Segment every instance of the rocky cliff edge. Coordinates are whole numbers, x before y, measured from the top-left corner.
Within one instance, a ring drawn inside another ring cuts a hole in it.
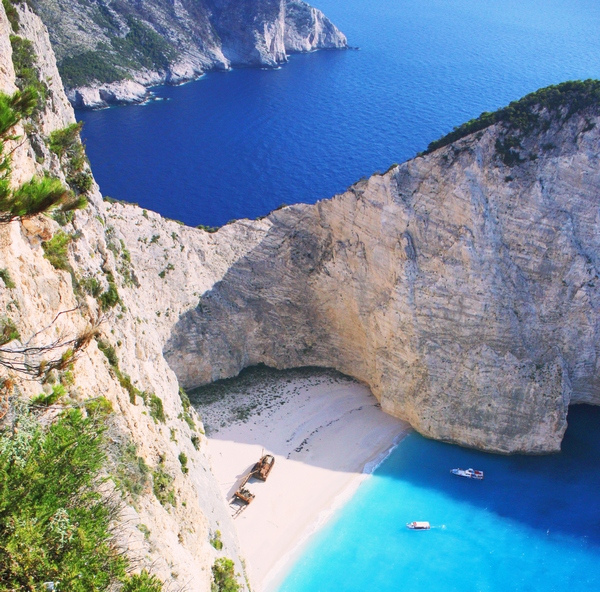
[[[178,381],[161,354],[170,329],[169,314],[160,319],[161,306],[156,304],[144,311],[135,304],[143,287],[139,282],[125,242],[106,216],[112,210],[102,199],[94,183],[87,190],[88,206],[71,217],[60,212],[0,223],[0,297],[2,341],[0,356],[0,421],[4,429],[19,419],[20,402],[48,396],[53,403],[45,410],[42,403],[35,411],[41,425],[49,425],[63,409],[88,409],[87,402],[106,400],[112,411],[106,418],[108,463],[102,473],[109,479],[103,487],[119,499],[119,518],[113,532],[118,549],[126,553],[132,571],[148,570],[163,582],[165,590],[211,591],[212,568],[219,556],[233,559],[241,590],[246,588],[243,566],[231,515],[205,455],[206,442],[201,420],[180,393]],[[47,86],[47,97],[40,112],[15,127],[4,148],[12,157],[12,184],[17,187],[35,175],[50,174],[69,184],[62,159],[50,148],[54,132],[69,129],[75,122],[73,111],[63,92],[46,29],[26,4],[19,4],[11,19],[19,25],[16,33],[0,5],[0,92],[11,95],[16,91],[17,78],[11,57],[14,49],[29,41],[34,51],[34,68]],[[234,246],[213,269],[217,276],[237,257]],[[197,298],[184,288],[179,298],[182,308],[189,308]],[[51,372],[44,370],[49,360],[59,361]],[[200,239],[197,251],[209,250]],[[85,345],[78,349],[77,340]]]

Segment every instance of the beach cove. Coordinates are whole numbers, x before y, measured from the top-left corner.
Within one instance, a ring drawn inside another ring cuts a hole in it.
[[[252,368],[239,377],[200,389],[191,397],[203,417],[208,436],[208,448],[213,471],[227,500],[231,499],[241,480],[263,454],[274,454],[275,465],[266,482],[253,482],[249,487],[256,497],[234,520],[246,562],[253,590],[268,592],[277,590],[282,577],[303,551],[310,538],[332,515],[348,501],[373,470],[389,452],[410,430],[408,424],[385,414],[367,387],[334,371],[306,369],[283,372]],[[201,400],[213,402],[201,404]]]
[[[409,158],[452,127],[547,84],[598,76],[597,30],[598,6],[588,0],[569,3],[510,2],[406,3],[381,2],[377,10],[363,0],[346,3],[325,0],[320,4],[362,51],[297,55],[279,71],[245,70],[213,75],[183,87],[156,89],[161,100],[146,106],[83,114],[92,163],[104,192],[192,224],[219,225],[232,218],[260,216],[284,202],[314,201],[340,191],[360,177]],[[433,442],[411,433],[371,478],[365,480],[361,467],[389,447],[394,438],[366,450],[352,466],[318,465],[317,453],[336,439],[319,442],[328,412],[317,405],[300,408],[292,391],[287,404],[278,403],[279,387],[267,386],[269,411],[253,395],[248,402],[217,409],[215,424],[205,406],[198,407],[209,430],[209,453],[224,496],[228,496],[261,454],[275,447],[276,465],[266,484],[256,484],[256,499],[235,521],[253,585],[286,592],[313,592],[320,590],[402,592],[549,590],[577,592],[598,589],[599,507],[597,410],[575,407],[571,412],[563,453],[547,457],[498,457]],[[487,479],[477,484],[451,476],[448,469],[459,466],[484,469]],[[411,533],[404,526],[409,520],[430,520],[434,528],[427,533]],[[289,493],[299,480],[310,491],[322,487],[315,501]],[[353,407],[340,403],[336,412],[348,420]],[[342,436],[337,463],[348,455]],[[307,541],[324,516],[331,518]],[[300,447],[308,435],[315,441]],[[227,408],[232,416],[220,418]]]
[[[508,456],[494,455],[428,440],[411,431],[406,424],[384,414],[366,387],[333,371],[304,369],[282,372],[251,368],[239,377],[207,386],[192,397],[208,428],[208,445],[213,471],[227,500],[262,454],[275,454],[275,465],[267,481],[251,483],[256,499],[234,520],[253,589],[259,592],[312,592],[337,589],[351,592],[364,590],[425,592],[443,590],[490,592],[544,590],[584,592],[600,584],[595,566],[600,558],[600,533],[597,522],[600,509],[597,493],[600,483],[600,409],[586,406],[572,407],[562,453],[545,456]],[[448,470],[456,466],[485,469],[485,481],[477,482],[452,476]],[[433,529],[420,533],[407,530],[406,521],[429,520]]]

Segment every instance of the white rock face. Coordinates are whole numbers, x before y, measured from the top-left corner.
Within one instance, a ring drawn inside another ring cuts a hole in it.
[[[11,60],[3,58],[0,62],[0,91],[11,95],[16,90],[14,68]],[[5,12],[6,11],[0,10],[0,56],[10,56],[12,52],[10,40],[10,36],[13,32]]]
[[[114,410],[110,432],[110,448],[131,443],[153,471],[159,468],[171,477],[176,504],[163,506],[153,494],[151,480],[139,496],[126,495],[124,499],[123,520],[119,527],[119,540],[138,568],[147,568],[165,582],[165,588],[208,592],[211,588],[211,567],[216,557],[225,556],[234,559],[237,573],[243,573],[235,529],[227,506],[205,455],[206,444],[200,418],[192,413],[197,429],[195,434],[184,418],[177,380],[162,356],[163,326],[154,324],[161,305],[156,301],[144,310],[137,305],[140,288],[136,288],[136,272],[129,265],[125,243],[121,243],[106,217],[106,208],[96,188],[90,194],[90,205],[62,230],[76,236],[69,246],[69,260],[78,281],[94,277],[105,290],[111,273],[118,287],[121,304],[102,312],[97,299],[76,293],[70,273],[54,268],[44,256],[42,242],[60,230],[58,224],[45,216],[0,225],[0,266],[10,277],[11,282],[0,281],[0,304],[3,319],[11,319],[21,336],[6,347],[13,348],[27,341],[29,345],[42,345],[58,339],[67,340],[75,337],[99,321],[99,337],[115,347],[121,372],[127,375],[140,392],[153,393],[162,399],[167,422],[155,422],[142,398],[134,395],[132,400],[93,339],[73,366],[74,383],[68,385],[64,404],[76,404],[89,398],[103,396],[111,402]],[[16,184],[28,180],[33,174],[48,171],[64,179],[56,156],[49,152],[45,142],[49,134],[74,122],[74,115],[62,89],[45,27],[25,5],[19,5],[20,35],[32,41],[38,60],[38,67],[51,92],[47,106],[37,120],[16,128],[21,146],[13,154],[13,179]],[[3,7],[0,8],[0,90],[9,93],[16,91],[9,39],[11,32]],[[12,375],[19,395],[29,397],[50,389],[50,385],[27,380],[0,365],[0,380]],[[210,539],[217,529],[221,531],[224,548],[219,552],[211,546]],[[189,472],[183,473],[179,453],[187,455]],[[190,296],[184,291],[181,301]],[[163,283],[157,275],[155,284]]]
[[[51,38],[60,60],[81,57],[83,63],[98,51],[104,51],[102,59],[111,67],[141,85],[148,86],[164,83],[179,83],[194,79],[210,70],[225,70],[234,66],[275,67],[287,61],[289,53],[310,51],[323,48],[346,48],[346,38],[321,12],[298,0],[205,0],[201,2],[150,0],[141,4],[132,0],[99,5],[82,0],[54,0],[50,2],[32,0],[34,6],[51,31]],[[156,66],[141,65],[130,67],[123,65],[123,56],[115,57],[121,50],[113,46],[114,41],[125,39],[131,28],[131,17],[149,29],[171,51],[168,60]],[[68,96],[74,106],[80,108],[97,108],[124,102],[138,103],[146,99],[145,92],[131,86],[129,79],[108,84],[96,82],[84,87],[69,88]]]
[[[108,84],[89,87],[83,87],[70,90],[67,95],[72,105],[76,108],[102,108],[112,104],[124,104],[141,103],[147,100],[150,96],[147,88],[143,85],[132,80],[126,80]]]
[[[368,384],[388,412],[406,420],[427,436],[498,452],[547,452],[560,449],[569,403],[600,403],[600,367],[598,363],[600,218],[598,214],[600,121],[596,110],[559,122],[523,141],[523,162],[511,168],[502,163],[494,143],[504,132],[496,126],[429,155],[414,160],[358,184],[345,194],[313,205],[297,205],[274,212],[259,244],[229,269],[223,279],[201,297],[198,306],[179,320],[164,353],[184,386],[193,386],[238,373],[244,367],[260,363],[280,368],[310,365],[333,367]]]
[[[346,37],[329,21],[321,11],[300,0],[288,0],[286,6],[285,25],[285,46],[288,53],[299,52],[309,52],[317,48],[328,49],[339,49],[347,47]]]

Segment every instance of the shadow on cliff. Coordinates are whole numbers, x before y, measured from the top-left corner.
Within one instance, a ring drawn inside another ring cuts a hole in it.
[[[561,453],[544,456],[501,456],[463,448],[445,443],[428,440],[417,434],[412,434],[400,444],[400,450],[377,470],[380,476],[407,481],[418,487],[438,490],[445,495],[544,532],[550,536],[560,533],[574,537],[584,545],[589,544],[600,545],[600,408],[584,405],[569,408],[569,426],[563,441]],[[479,481],[456,477],[448,472],[454,467],[479,469],[485,472],[485,480]]]

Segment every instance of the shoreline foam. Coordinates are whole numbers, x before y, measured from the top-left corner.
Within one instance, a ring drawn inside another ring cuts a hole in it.
[[[267,482],[251,484],[256,498],[235,520],[242,552],[247,561],[250,580],[256,592],[273,592],[281,582],[310,539],[353,495],[362,482],[381,464],[409,431],[409,425],[384,413],[367,387],[337,373],[315,370],[310,374],[280,373],[245,384],[236,390],[235,382],[223,392],[222,396],[199,408],[210,434],[208,449],[214,473],[228,500],[244,475],[263,452],[274,454],[276,462]]]
[[[410,431],[409,426],[407,429],[399,435],[388,449],[383,451],[374,459],[366,463],[361,473],[356,475],[348,485],[337,497],[332,500],[330,506],[321,510],[316,519],[306,530],[293,548],[289,549],[273,566],[263,579],[259,592],[276,592],[284,581],[294,564],[304,552],[315,534],[328,523],[342,507],[350,501],[358,489],[393,452]]]

